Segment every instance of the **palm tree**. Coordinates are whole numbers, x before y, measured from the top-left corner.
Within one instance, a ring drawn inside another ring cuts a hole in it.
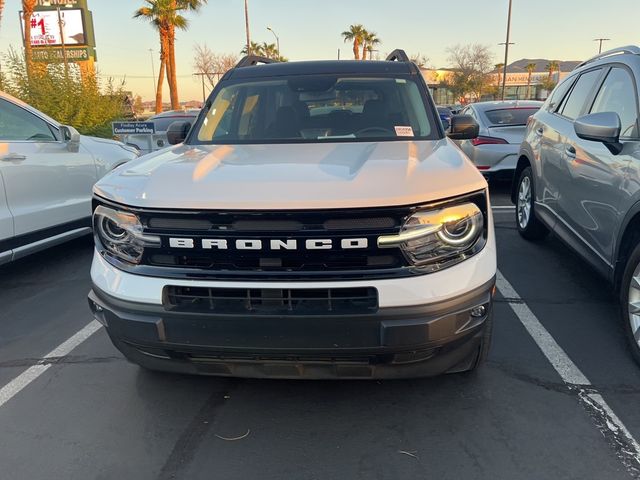
[[[531,84],[532,74],[535,70],[537,66],[536,63],[528,63],[525,68],[528,74],[527,81],[526,99],[530,99],[530,88]]]
[[[497,86],[500,87],[502,80],[501,76],[503,71],[504,65],[504,63],[497,63],[499,64],[495,64],[495,69],[496,69],[498,73],[497,80]]]
[[[550,61],[547,65],[548,77],[550,81],[552,76],[554,72],[559,70],[559,62],[554,60]]]
[[[349,30],[342,32],[341,35],[346,43],[348,41],[353,42],[353,48],[354,58],[359,61],[360,57],[360,46],[363,42],[366,31],[361,24],[356,24],[354,25],[350,25]]]
[[[263,42],[261,46],[262,48],[263,55],[268,58],[274,59],[278,59],[279,55],[279,53],[276,44],[273,43],[269,44],[265,43],[267,42]]]
[[[36,4],[36,0],[23,0],[22,3],[23,12],[24,34],[25,42],[24,40],[25,48],[25,59],[27,70],[27,75],[30,76],[33,72],[33,61],[31,41],[31,20]]]
[[[247,46],[246,46],[242,49],[241,54],[247,55],[252,54],[250,55],[265,56],[265,53],[263,45],[266,45],[266,41],[265,43],[261,44],[251,41],[250,44],[250,50],[251,50],[250,54],[247,50]]]
[[[176,67],[175,49],[176,29],[186,30],[188,27],[188,21],[179,13],[185,11],[197,11],[209,0],[169,0],[171,16],[169,19],[169,24],[167,62],[167,69],[170,92],[172,109],[180,109],[178,93]]]
[[[134,14],[134,18],[143,18],[149,21],[159,31],[160,49],[160,67],[156,91],[156,113],[161,113],[163,108],[162,94],[165,72],[168,62],[168,37],[169,31],[168,24],[168,20],[171,16],[169,0],[145,0],[148,6],[139,8]]]
[[[366,53],[369,52],[369,57],[371,60],[371,54],[374,49],[373,47],[381,42],[381,41],[377,36],[375,32],[369,32],[365,30],[363,41],[363,48],[362,59],[366,61]]]
[[[160,71],[156,94],[156,112],[162,112],[162,85],[164,80],[165,70],[170,91],[172,109],[180,109],[178,93],[175,57],[175,35],[176,29],[186,30],[188,26],[188,20],[181,15],[182,11],[199,9],[208,0],[144,0],[147,6],[140,8],[134,14],[134,18],[143,18],[149,21],[159,31],[161,50],[160,57]]]

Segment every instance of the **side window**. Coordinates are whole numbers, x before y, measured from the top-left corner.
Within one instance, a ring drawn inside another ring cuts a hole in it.
[[[590,113],[607,112],[613,112],[617,113],[621,121],[621,137],[632,138],[638,138],[638,101],[634,85],[633,79],[628,71],[622,68],[614,67],[607,76],[598,93]]]
[[[57,141],[48,125],[45,121],[37,117],[26,110],[5,100],[0,99],[0,140],[7,141]]]
[[[576,77],[571,77],[573,78],[568,78],[559,84],[553,91],[550,96],[545,109],[552,112],[556,111],[558,107],[571,87],[574,83]]]
[[[565,102],[561,112],[562,115],[570,119],[575,119],[580,115],[584,108],[587,100],[591,94],[596,83],[601,73],[601,69],[597,69],[585,73],[580,76]]]

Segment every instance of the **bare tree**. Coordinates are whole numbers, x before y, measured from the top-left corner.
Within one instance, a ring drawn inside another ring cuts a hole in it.
[[[210,87],[213,88],[222,75],[235,66],[238,61],[238,57],[234,54],[216,54],[205,44],[196,44],[194,48],[194,70],[196,74],[203,75]]]
[[[479,100],[491,81],[491,77],[490,72],[494,69],[493,57],[488,46],[479,44],[473,44],[469,45],[456,45],[447,49],[448,56],[448,60],[455,71],[451,78],[450,83],[455,86],[454,90],[460,91],[464,94],[471,93],[475,98]]]
[[[430,62],[430,60],[427,56],[423,55],[419,52],[410,56],[410,60],[418,66],[418,67],[423,68],[427,68],[427,66]]]

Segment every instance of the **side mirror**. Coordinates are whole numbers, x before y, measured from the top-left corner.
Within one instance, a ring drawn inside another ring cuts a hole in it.
[[[79,149],[80,139],[80,135],[78,131],[74,127],[63,125],[60,129],[63,141],[67,143],[69,151],[77,152]]]
[[[585,140],[600,142],[607,144],[618,144],[621,131],[621,121],[617,113],[613,112],[602,112],[585,115],[576,119],[574,123],[574,129],[578,137]]]
[[[450,129],[447,136],[453,140],[470,140],[478,137],[479,133],[479,126],[475,119],[469,115],[457,115],[452,117],[451,116]]]
[[[192,125],[190,122],[180,121],[173,122],[168,128],[167,133],[168,144],[175,145],[183,142],[186,138]]]

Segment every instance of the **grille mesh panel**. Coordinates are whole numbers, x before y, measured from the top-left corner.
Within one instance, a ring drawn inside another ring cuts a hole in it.
[[[376,288],[301,289],[236,289],[169,286],[165,288],[164,305],[167,310],[193,313],[273,315],[330,315],[363,314],[378,311],[378,296]]]

